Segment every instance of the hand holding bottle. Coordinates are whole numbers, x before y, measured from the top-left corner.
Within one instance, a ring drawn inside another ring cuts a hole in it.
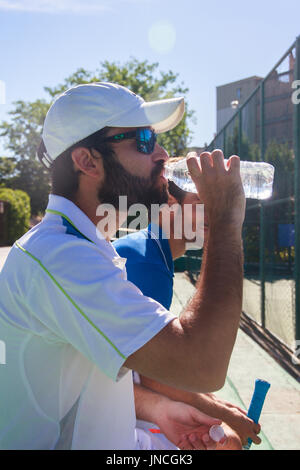
[[[239,157],[235,156],[230,157],[227,168],[225,166],[223,152],[215,149],[212,153],[204,152],[200,155],[200,164],[196,152],[189,153],[187,157],[187,164],[188,170],[198,192],[200,198],[203,202],[208,216],[210,228],[213,223],[232,225],[240,229],[243,223],[245,214],[245,197],[240,174],[240,161]]]
[[[261,200],[269,198],[272,196],[274,174],[275,170],[273,165],[265,162],[240,161],[240,172],[243,186],[246,198],[258,199]],[[189,174],[187,166],[187,160],[184,158],[178,161],[166,164],[166,177],[171,180],[182,189],[189,192],[197,192],[194,183]],[[228,160],[224,160],[226,169]]]

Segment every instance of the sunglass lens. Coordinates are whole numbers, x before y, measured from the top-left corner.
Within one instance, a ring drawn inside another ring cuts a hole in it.
[[[156,134],[150,129],[138,129],[137,134],[137,148],[140,152],[148,154],[152,153],[154,149],[156,141]]]

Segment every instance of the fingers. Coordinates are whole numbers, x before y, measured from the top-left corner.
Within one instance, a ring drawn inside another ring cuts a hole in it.
[[[224,156],[222,151],[218,149],[217,149],[212,152],[211,157],[213,164],[214,168],[218,169],[219,170],[225,170],[224,160]]]
[[[208,152],[202,152],[199,158],[198,157],[196,152],[189,152],[187,155],[187,164],[189,171],[191,175],[197,177],[201,171],[209,171],[212,167],[223,170],[225,169],[224,162],[224,156],[222,151],[216,148],[212,153]],[[200,160],[201,165],[199,165],[199,160]]]
[[[202,440],[205,446],[206,450],[215,450],[217,445],[217,443],[211,439],[209,435],[208,434],[204,434],[202,437]]]
[[[261,426],[260,425],[253,422],[252,423],[252,429],[251,431],[247,433],[246,438],[245,436],[243,440],[242,438],[242,444],[245,445],[247,444],[248,440],[248,438],[252,440],[253,443],[257,445],[261,444],[262,440],[261,439],[258,435],[259,434],[261,430]]]
[[[261,430],[261,428],[260,424],[254,423],[254,432],[257,434],[259,434]]]
[[[177,446],[179,449],[184,450],[206,450],[206,448],[203,442],[199,439],[194,437],[194,433],[193,435],[193,439],[190,438],[191,434],[190,436],[184,435],[183,435],[181,440]]]
[[[261,444],[261,438],[255,434],[251,438],[254,444],[258,445]]]
[[[240,171],[240,159],[238,156],[234,155],[229,158],[227,166],[228,166],[228,171],[231,172],[233,171],[238,172]]]
[[[249,437],[252,439],[253,443],[258,445],[259,444],[261,443],[261,438],[257,435],[259,434],[261,430],[261,426],[258,424],[254,423],[253,430],[253,431]]]
[[[195,185],[200,199],[205,206],[210,225],[213,222],[224,224],[230,224],[240,230],[244,220],[245,214],[245,197],[239,169],[240,161],[238,156],[234,155],[230,157],[228,166],[225,168],[223,151],[217,149],[212,152],[202,152],[199,159],[195,152],[189,153],[187,157],[187,164],[188,170]]]
[[[207,170],[214,167],[215,168],[225,170],[225,165],[224,156],[222,150],[216,149],[212,152],[202,152],[199,158],[196,152],[189,152],[187,155],[187,164],[191,175],[196,174],[197,171],[206,169]],[[240,167],[240,158],[236,155],[232,155],[227,162],[227,169],[230,169],[232,171],[239,171]],[[201,165],[199,167],[199,160]]]
[[[190,174],[197,187],[198,180],[202,181],[201,180],[202,173],[210,174],[214,168],[218,173],[223,173],[226,171],[224,157],[222,150],[216,149],[212,153],[208,152],[202,152],[199,158],[196,152],[189,152],[187,155],[187,166]],[[235,172],[239,172],[240,164],[240,160],[238,156],[234,155],[235,156],[231,156],[227,164],[228,171],[231,173]]]
[[[199,160],[198,156],[196,152],[189,152],[187,155],[186,160],[187,158],[187,165],[190,172],[196,172],[200,170],[201,169],[199,165]]]
[[[217,149],[212,152],[213,153],[205,152],[201,153],[200,156],[201,168],[204,170],[208,171],[212,168],[214,168],[218,170],[225,170],[224,160],[224,156],[222,150]]]
[[[210,437],[207,433],[200,433],[194,432],[188,435],[183,435],[181,440],[178,446],[181,450],[216,450],[217,444]]]
[[[235,407],[236,409],[240,411],[243,415],[247,416],[247,411],[239,407]]]

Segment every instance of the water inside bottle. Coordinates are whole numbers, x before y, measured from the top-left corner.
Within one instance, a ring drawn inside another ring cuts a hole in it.
[[[273,186],[274,168],[272,165],[262,162],[252,162],[240,161],[240,167],[241,177],[246,198],[261,199],[266,199],[272,196]],[[189,174],[185,159],[166,166],[165,176],[173,181],[178,186],[184,190],[190,192],[197,192],[196,188]],[[225,165],[227,165],[227,160],[225,160]]]

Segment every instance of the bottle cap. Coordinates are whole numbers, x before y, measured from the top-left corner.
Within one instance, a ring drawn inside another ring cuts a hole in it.
[[[222,427],[218,425],[214,425],[210,428],[209,433],[210,438],[216,442],[219,442],[225,435],[224,431]]]

